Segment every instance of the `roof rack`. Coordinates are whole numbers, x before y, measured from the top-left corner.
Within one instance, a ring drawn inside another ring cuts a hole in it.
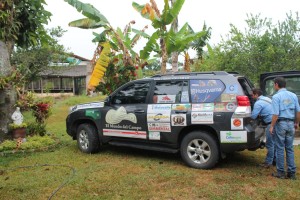
[[[158,74],[151,77],[152,78],[160,77],[169,76],[189,76],[206,75],[228,75],[228,73],[224,71],[209,71],[207,72],[181,72],[162,74]]]

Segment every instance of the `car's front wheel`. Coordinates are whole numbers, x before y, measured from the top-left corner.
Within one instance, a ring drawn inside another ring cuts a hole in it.
[[[193,131],[184,137],[182,141],[180,150],[181,152],[181,156],[184,162],[189,166],[194,168],[203,169],[208,169],[213,168],[218,161],[219,159],[219,149],[216,141],[214,137],[210,134],[206,132],[200,131]]]
[[[98,152],[100,148],[100,144],[98,135],[96,129],[93,125],[86,123],[79,125],[79,126],[77,130],[77,143],[80,150],[85,153],[93,153]]]

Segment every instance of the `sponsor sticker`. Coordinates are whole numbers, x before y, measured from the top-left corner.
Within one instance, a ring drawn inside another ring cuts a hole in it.
[[[148,130],[150,131],[152,131],[157,132],[155,131],[164,132],[171,132],[171,128],[170,123],[148,123]]]
[[[103,129],[103,135],[107,136],[124,137],[133,138],[137,138],[146,139],[147,138],[146,131],[136,131],[128,130],[112,129]]]
[[[228,103],[226,103],[226,110],[229,111],[234,111],[236,107],[236,103],[230,102]]]
[[[188,125],[186,123],[186,114],[175,114],[171,116],[172,120],[171,119],[172,126],[184,126]]]
[[[191,85],[190,89],[191,93],[192,101],[193,103],[197,103],[214,102],[215,98],[216,100],[224,90],[225,88],[224,84],[219,80],[192,80],[190,81]]]
[[[238,85],[236,84],[231,84],[233,85],[228,85],[226,88],[225,94],[226,93],[233,93],[237,94],[238,92]]]
[[[204,103],[200,104],[192,104],[192,111],[213,111],[214,109],[214,103]]]
[[[221,139],[221,143],[247,143],[247,132],[245,131],[220,131]]]
[[[160,140],[160,132],[149,132],[149,140]]]
[[[231,118],[231,129],[234,130],[242,130],[243,128],[243,118]]]
[[[73,107],[72,106],[72,111],[74,111],[82,109],[95,108],[99,108],[104,107],[104,102],[92,102],[94,103],[81,104],[77,105]]]
[[[137,123],[137,119],[135,114],[131,113],[128,114],[126,110],[123,106],[122,106],[117,109],[118,110],[110,109],[106,114],[106,115],[105,119],[108,124],[118,124],[122,121],[125,120],[129,121],[133,123]]]
[[[86,110],[85,113],[85,115],[91,117],[96,120],[96,119],[100,119],[101,117],[100,118],[101,114],[100,116],[100,110]]]
[[[221,95],[221,102],[236,102],[236,96],[238,95],[234,94],[225,94],[225,93]]]
[[[147,122],[170,122],[170,114],[164,113],[149,113],[151,114],[147,114]]]
[[[157,103],[175,103],[176,101],[176,95],[157,95]]]
[[[213,122],[213,112],[192,112],[191,115],[191,123],[194,124],[212,124]]]
[[[171,111],[171,104],[152,104],[148,105],[147,113],[170,113]]]
[[[236,103],[232,102],[225,102],[221,103],[215,103],[214,110],[216,112],[233,112],[236,108]]]
[[[186,111],[191,109],[191,104],[173,104],[172,106],[172,110],[182,111]]]

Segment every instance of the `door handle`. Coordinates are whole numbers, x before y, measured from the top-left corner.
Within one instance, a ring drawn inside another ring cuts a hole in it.
[[[136,110],[133,112],[138,113],[144,113],[146,111],[142,110]]]

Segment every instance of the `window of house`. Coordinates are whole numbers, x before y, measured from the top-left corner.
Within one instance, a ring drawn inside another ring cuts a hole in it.
[[[46,90],[60,89],[60,78],[50,78],[46,79],[43,79],[43,89]]]
[[[146,103],[147,95],[150,88],[150,83],[148,82],[141,82],[137,83],[134,83],[122,89],[113,96],[112,102],[115,104],[139,104]]]
[[[154,93],[152,99],[154,104],[155,103],[187,103],[189,102],[188,85],[188,81],[157,81],[155,85]]]
[[[62,78],[62,85],[61,89],[72,89],[73,87],[73,82],[72,78]]]
[[[33,88],[32,89],[36,90],[40,90],[41,89],[41,85],[40,80],[37,80],[33,82],[32,83]]]

